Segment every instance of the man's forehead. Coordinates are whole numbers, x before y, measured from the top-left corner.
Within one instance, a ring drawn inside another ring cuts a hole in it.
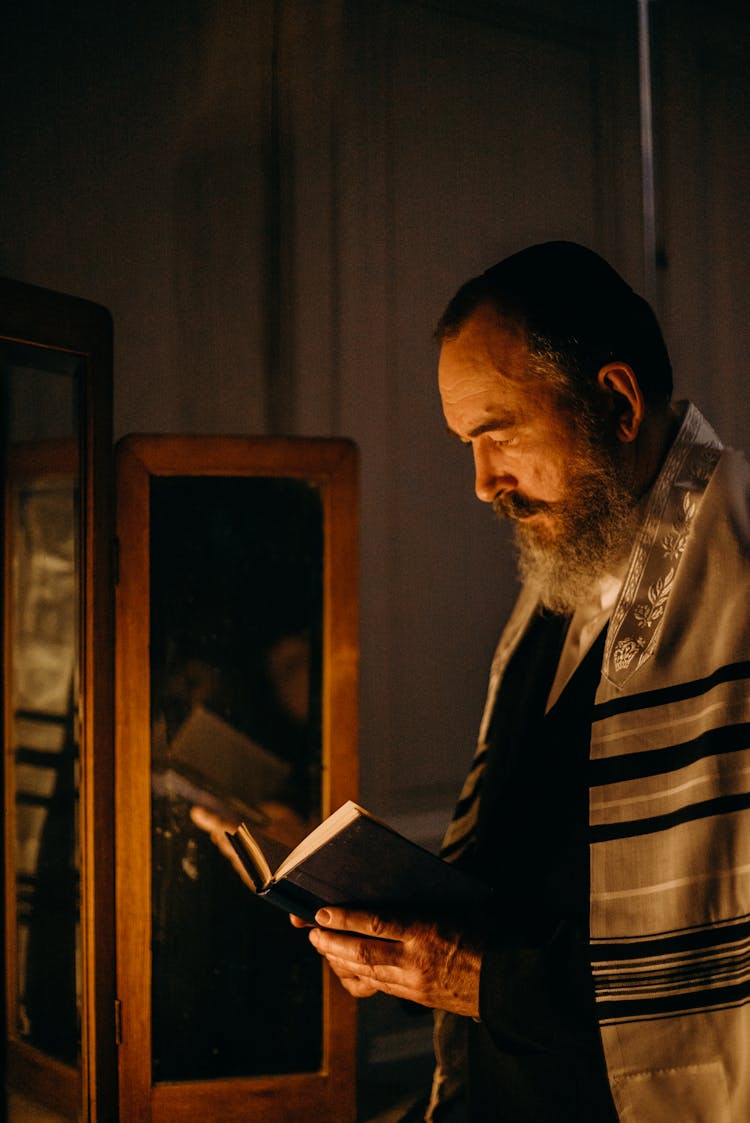
[[[523,327],[517,320],[502,313],[490,301],[483,301],[467,316],[455,337],[456,341],[463,340],[466,344],[484,342],[489,345],[493,341],[510,340],[525,345],[525,336]]]
[[[441,348],[439,367],[441,382],[461,372],[493,380],[498,377],[516,381],[525,375],[528,361],[528,349],[523,329],[514,321],[502,316],[491,305],[483,304],[478,307],[465,321],[456,335],[444,341]]]

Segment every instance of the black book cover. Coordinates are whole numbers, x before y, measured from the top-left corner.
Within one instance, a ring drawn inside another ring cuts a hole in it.
[[[228,837],[259,894],[278,906],[309,920],[322,905],[362,907],[372,911],[394,909],[433,917],[481,910],[488,904],[491,894],[489,887],[415,843],[350,801],[314,831],[279,864],[277,843],[272,857],[257,830],[253,835],[244,825]]]

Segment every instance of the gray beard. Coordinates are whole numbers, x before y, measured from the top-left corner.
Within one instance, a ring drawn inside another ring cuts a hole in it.
[[[590,595],[597,580],[614,571],[624,562],[630,550],[638,520],[638,511],[631,489],[624,480],[614,460],[600,451],[593,454],[587,466],[589,470],[570,481],[570,498],[553,505],[555,531],[518,521],[515,526],[515,538],[520,576],[523,582],[537,592],[541,604],[554,613],[567,614]]]

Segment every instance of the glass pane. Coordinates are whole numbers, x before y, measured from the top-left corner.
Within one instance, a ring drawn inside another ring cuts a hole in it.
[[[79,901],[79,843],[77,825],[79,730],[79,675],[80,555],[78,473],[78,386],[82,360],[78,356],[0,340],[1,433],[4,468],[6,611],[6,808],[9,824],[10,871],[15,881],[8,934],[9,1036],[72,1066],[78,1063],[80,1048]]]
[[[319,489],[293,478],[153,477],[151,484],[151,591],[153,932],[152,1055],[155,1081],[186,1080],[318,1070],[322,1062],[322,973],[319,959],[282,912],[254,898],[204,832],[195,827],[189,812],[196,803],[219,812],[226,821],[252,820],[293,846],[321,816],[321,674],[323,519]]]

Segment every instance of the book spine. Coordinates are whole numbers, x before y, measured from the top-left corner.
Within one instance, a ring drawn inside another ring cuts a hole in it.
[[[314,923],[315,912],[326,903],[324,899],[296,886],[285,879],[278,883],[273,882],[266,888],[260,891],[259,895],[263,897],[278,907],[309,922]]]

